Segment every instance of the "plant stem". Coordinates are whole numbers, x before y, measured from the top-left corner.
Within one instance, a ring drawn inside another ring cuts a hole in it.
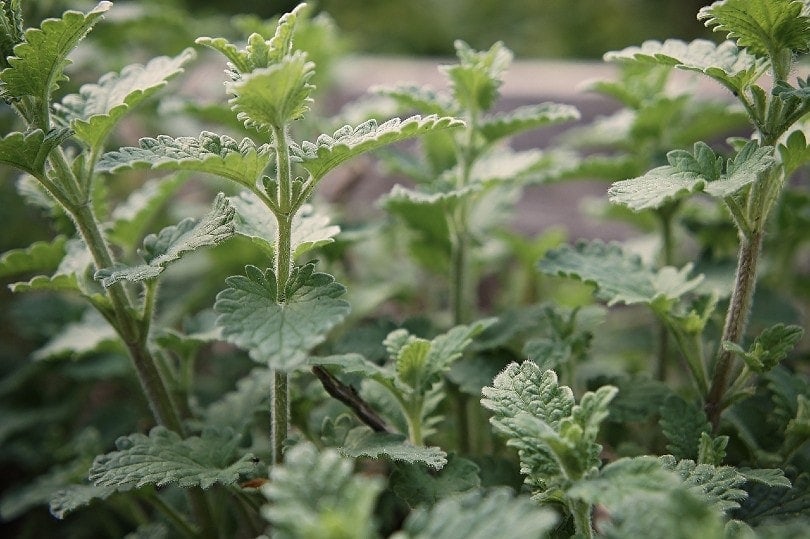
[[[288,376],[286,372],[274,370],[274,383],[272,393],[272,415],[271,438],[273,457],[273,462],[276,464],[283,464],[283,449],[288,435],[289,415],[289,399]]]
[[[574,521],[577,538],[589,539],[593,538],[592,519],[591,515],[592,509],[591,505],[586,502],[575,500],[569,500],[569,510],[571,511]]]
[[[312,368],[312,372],[320,381],[322,385],[329,395],[343,403],[350,408],[361,421],[377,432],[389,432],[389,429],[385,422],[357,393],[353,388],[344,384],[325,369],[317,366]]]
[[[656,213],[660,221],[662,247],[661,252],[662,264],[665,266],[671,266],[674,262],[674,241],[672,221],[677,208],[676,203],[666,206]],[[664,321],[659,321],[658,334],[658,355],[655,376],[659,381],[666,381],[668,366],[670,359],[670,343],[668,330]]]
[[[754,230],[750,237],[742,236],[734,285],[720,343],[727,341],[735,344],[740,342],[744,334],[751,306],[756,283],[757,265],[762,246],[763,234],[761,230]],[[718,427],[723,401],[733,367],[734,355],[731,351],[726,351],[721,346],[714,370],[713,378],[705,405],[707,415],[714,428]]]

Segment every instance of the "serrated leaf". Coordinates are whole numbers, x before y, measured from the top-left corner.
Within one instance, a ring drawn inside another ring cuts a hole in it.
[[[625,422],[642,421],[657,413],[664,401],[673,392],[668,386],[660,381],[639,376],[608,378],[609,383],[617,387],[619,391],[615,398],[610,402],[610,420],[621,423]]]
[[[613,507],[620,505],[635,496],[652,493],[665,492],[679,486],[681,482],[675,474],[664,469],[660,461],[654,457],[648,456],[642,456],[633,458],[621,458],[604,466],[596,476],[578,481],[566,492],[568,496],[585,501],[590,504],[602,504],[609,510]]]
[[[153,95],[167,84],[168,80],[182,72],[184,65],[194,58],[194,50],[186,49],[175,57],[167,57],[163,56],[154,58],[145,65],[135,64],[126,67],[119,73],[108,73],[101,77],[97,84],[86,84],[80,88],[79,93],[66,96],[55,109],[75,132],[76,136],[93,148],[97,148],[101,145],[120,119],[135,106]]]
[[[539,265],[540,272],[568,276],[596,285],[598,297],[606,301],[609,306],[617,303],[634,304],[638,303],[653,304],[661,300],[674,300],[694,289],[702,280],[702,275],[689,279],[688,275],[692,270],[690,263],[679,270],[670,266],[656,270],[645,266],[639,257],[625,253],[620,245],[614,243],[606,244],[600,241],[580,242],[574,246],[565,246],[549,251]]]
[[[274,216],[257,196],[247,191],[243,191],[237,196],[228,198],[236,211],[236,233],[260,242],[268,249],[274,249],[276,240],[277,222]],[[334,237],[340,232],[340,226],[330,224],[329,216],[317,212],[311,204],[303,204],[293,218],[291,236],[291,249],[295,258],[311,250],[330,243],[334,241]]]
[[[101,18],[104,13],[112,6],[111,2],[103,1],[86,14],[72,10],[64,12],[61,19],[50,18],[43,21],[40,27],[28,29],[24,35],[25,41],[14,47],[14,56],[7,58],[9,67],[0,72],[3,95],[17,99],[30,95],[46,103],[50,95],[65,78],[63,71],[68,62],[67,57],[80,41]]]
[[[45,178],[45,164],[51,151],[72,135],[68,129],[52,129],[46,135],[40,128],[27,133],[13,132],[0,139],[0,162],[26,172],[35,177],[41,179]]]
[[[234,96],[229,101],[230,106],[237,114],[237,118],[245,123],[246,127],[266,131],[285,126],[290,122],[301,118],[309,110],[310,96],[315,87],[309,83],[314,73],[314,63],[307,61],[305,53],[298,51],[266,67],[256,69],[232,82],[226,83],[226,91]]]
[[[25,248],[7,251],[0,256],[0,278],[32,271],[54,271],[65,254],[66,237],[58,236],[50,241],[38,241]]]
[[[471,490],[480,487],[481,483],[478,466],[474,462],[452,454],[448,456],[447,464],[437,473],[426,466],[418,464],[396,464],[390,479],[391,488],[396,494],[412,507],[423,505],[432,506],[438,501],[454,494]]]
[[[760,78],[767,68],[767,62],[739,49],[733,42],[727,41],[717,44],[701,38],[688,43],[678,39],[669,39],[663,42],[652,40],[644,42],[640,47],[634,46],[618,51],[606,53],[604,57],[606,61],[628,61],[651,62],[703,73],[713,78],[734,92],[741,93],[743,89]]]
[[[212,403],[204,411],[205,425],[221,428],[232,428],[235,432],[240,433],[253,421],[255,413],[265,408],[269,408],[268,403],[273,386],[274,375],[271,370],[258,368],[253,370],[245,377],[238,381],[236,389],[225,394],[218,400]]]
[[[785,359],[802,338],[804,334],[803,328],[795,325],[787,325],[779,323],[765,329],[755,339],[747,351],[732,343],[723,342],[724,349],[733,351],[739,354],[753,372],[761,373],[769,371]]]
[[[443,499],[431,508],[420,508],[410,514],[404,524],[403,530],[394,535],[391,539],[490,539],[496,537],[508,537],[512,539],[535,539],[549,533],[557,520],[557,516],[547,508],[539,507],[527,497],[515,497],[510,489],[500,488],[487,491],[477,490],[461,495]]]
[[[698,447],[701,433],[711,433],[711,426],[704,411],[689,403],[679,396],[672,394],[665,400],[660,410],[661,416],[660,423],[663,433],[670,443],[666,447],[677,459],[696,459],[698,455]]]
[[[512,52],[500,42],[495,43],[488,51],[475,51],[462,41],[458,39],[455,43],[456,53],[460,61],[456,64],[442,67],[450,79],[453,96],[463,109],[470,111],[485,111],[490,109],[496,101],[503,74],[512,62]]]
[[[679,460],[670,455],[665,455],[658,458],[663,468],[675,472],[691,492],[704,497],[716,509],[726,513],[739,507],[739,502],[747,497],[746,491],[739,488],[747,479],[730,466],[715,466],[708,464],[699,464],[687,459]]]
[[[158,425],[152,429],[148,436],[138,433],[119,438],[116,442],[117,451],[96,457],[89,473],[89,479],[97,486],[111,486],[121,490],[151,485],[158,487],[170,485],[186,488],[197,486],[206,489],[216,484],[229,485],[236,483],[242,475],[254,473],[258,467],[252,460],[252,455],[247,454],[237,458],[240,437],[230,430],[205,429],[200,437],[196,436],[183,439],[178,434]]]
[[[123,280],[134,282],[155,279],[170,265],[188,253],[203,247],[214,246],[231,237],[236,226],[232,222],[234,211],[227,198],[221,192],[215,199],[212,210],[200,219],[188,218],[175,225],[164,228],[160,233],[148,235],[144,240],[142,248],[138,251],[147,263],[133,267],[119,266],[98,270],[94,277],[107,287]]]
[[[429,114],[434,114],[440,116],[448,116],[454,113],[454,104],[448,95],[436,92],[428,88],[424,87],[409,85],[401,85],[397,86],[376,86],[371,88],[368,92],[392,98],[403,107],[409,109]]]
[[[779,469],[763,469],[737,468],[738,473],[745,477],[748,482],[771,487],[778,487],[791,488],[791,481],[785,475],[783,470]]]
[[[99,295],[91,287],[87,273],[93,262],[89,251],[82,241],[74,239],[68,241],[65,245],[65,255],[53,275],[49,276],[43,275],[38,275],[25,282],[12,283],[9,287],[14,293],[39,290],[78,292],[85,295],[95,295],[97,300]]]
[[[577,120],[581,117],[575,106],[553,103],[542,103],[542,104],[523,106],[504,113],[497,113],[483,118],[478,126],[481,133],[488,142],[493,142],[497,140],[515,135],[524,131],[555,124]]]
[[[111,222],[109,230],[109,238],[119,245],[130,248],[134,248],[135,244],[143,235],[146,227],[158,214],[163,205],[167,202],[184,180],[184,176],[179,174],[171,177],[156,179],[148,181],[139,188],[131,192],[125,201],[115,207],[111,215]]]
[[[316,181],[324,177],[328,172],[354,156],[400,141],[436,130],[462,126],[463,122],[451,117],[431,115],[423,117],[417,115],[404,119],[394,118],[379,125],[375,120],[369,120],[355,127],[346,125],[330,135],[320,135],[315,142],[304,141],[301,145],[293,144],[290,149],[292,157],[306,169]]]
[[[797,0],[721,0],[700,9],[697,18],[704,21],[707,27],[713,27],[714,31],[727,33],[727,39],[734,39],[740,47],[744,47],[757,56],[776,55],[785,49],[795,52],[807,52],[810,46],[810,19],[804,11],[805,3]]]
[[[280,295],[276,288],[274,272],[269,269],[264,272],[254,266],[246,266],[246,275],[229,277],[226,281],[228,288],[217,295],[215,309],[221,314],[217,322],[223,329],[224,338],[249,352],[253,359],[274,369],[290,371],[306,364],[309,352],[325,339],[327,332],[346,317],[350,309],[348,303],[340,298],[345,292],[345,288],[334,281],[333,276],[322,273],[314,273],[314,262],[299,269],[298,277],[291,280],[291,289]]]
[[[375,432],[366,426],[353,428],[348,434],[338,451],[346,457],[355,458],[366,457],[375,459],[384,458],[388,460],[413,464],[422,463],[436,470],[441,469],[447,462],[447,454],[438,447],[415,446],[407,442],[404,435],[392,433]]]
[[[794,480],[792,488],[774,487],[763,484],[749,485],[749,497],[741,502],[741,506],[736,512],[734,516],[745,519],[751,526],[756,526],[768,521],[785,520],[801,516],[806,516],[810,508],[810,476],[806,472],[801,474]]]
[[[352,461],[341,456],[331,448],[319,453],[311,443],[301,443],[290,448],[285,454],[285,463],[281,466],[273,466],[270,473],[271,479],[261,490],[271,503],[263,507],[261,514],[272,523],[274,537],[290,539],[309,537],[350,537],[360,539],[371,539],[376,536],[373,515],[376,500],[383,487],[383,481],[378,477],[354,475]]]
[[[182,137],[174,138],[163,134],[155,138],[144,138],[139,140],[139,147],[126,147],[104,154],[98,162],[97,171],[115,173],[128,169],[181,170],[200,172],[218,175],[237,182],[251,189],[255,189],[258,178],[271,161],[273,153],[269,145],[256,146],[252,140],[245,138],[240,142],[228,136],[204,131],[197,137]]]
[[[36,360],[50,359],[65,356],[76,358],[96,351],[103,347],[120,347],[121,341],[114,328],[96,310],[88,309],[80,321],[69,324],[60,332],[44,345],[33,353],[32,358]]]
[[[95,500],[102,500],[106,499],[116,492],[117,488],[113,486],[99,486],[82,484],[80,485],[72,485],[66,488],[60,489],[52,493],[49,506],[50,513],[56,518],[61,520],[78,509],[88,505]]]

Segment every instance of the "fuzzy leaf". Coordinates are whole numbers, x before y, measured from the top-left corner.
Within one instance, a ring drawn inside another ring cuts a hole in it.
[[[461,495],[442,499],[432,508],[420,508],[410,514],[404,524],[403,531],[394,535],[391,539],[490,539],[494,537],[508,537],[512,539],[535,539],[549,533],[557,520],[557,516],[549,509],[539,507],[527,497],[515,497],[508,488],[499,488],[488,491],[477,490]]]
[[[51,151],[68,138],[71,133],[66,129],[52,129],[46,135],[40,128],[27,133],[13,132],[0,139],[0,162],[26,172],[37,178],[41,179],[45,178],[45,164]]]
[[[433,505],[442,499],[457,493],[466,491],[480,487],[481,483],[478,466],[472,461],[453,455],[449,455],[446,465],[438,472],[430,469],[426,466],[417,464],[396,464],[390,479],[391,489],[412,507],[423,505]]]
[[[119,245],[130,248],[134,248],[136,243],[141,239],[147,226],[159,213],[162,207],[170,198],[185,179],[182,175],[178,175],[148,181],[139,188],[131,192],[124,202],[115,207],[111,215],[111,223],[109,231],[110,238]]]
[[[782,144],[778,144],[778,151],[785,170],[786,177],[788,177],[799,168],[810,162],[810,147],[807,143],[805,135],[802,130],[796,130],[791,133]]]
[[[26,248],[10,250],[0,255],[0,277],[35,271],[54,271],[65,254],[65,246],[68,239],[63,236],[58,236],[49,242],[43,241],[35,242]]]
[[[87,273],[92,264],[92,257],[83,242],[74,239],[68,241],[65,245],[65,254],[52,276],[38,275],[25,282],[12,283],[9,287],[14,293],[21,292],[40,290],[77,292],[88,296],[97,293],[91,288]],[[95,299],[99,300],[99,293]]]
[[[235,432],[240,433],[253,421],[255,413],[265,408],[269,411],[268,400],[272,390],[274,377],[271,370],[260,368],[252,370],[246,377],[239,380],[235,390],[227,393],[207,407],[204,414],[206,425],[221,428],[232,428]]]
[[[602,504],[609,510],[615,506],[620,505],[635,496],[645,493],[657,493],[678,487],[681,483],[678,477],[673,473],[664,469],[660,461],[654,457],[648,456],[642,456],[633,458],[621,458],[604,466],[595,477],[589,478],[576,482],[567,492],[568,496],[585,501],[591,504]]]
[[[372,539],[375,535],[373,514],[377,497],[383,488],[383,482],[379,477],[354,475],[352,461],[339,455],[335,450],[327,449],[319,453],[311,443],[300,443],[286,451],[284,465],[271,467],[271,480],[261,490],[271,503],[263,507],[262,515],[270,521],[273,527],[273,536],[282,539],[291,539],[309,537],[349,537],[361,539]]]
[[[237,114],[237,118],[245,123],[246,127],[262,131],[268,131],[274,128],[281,128],[290,122],[301,118],[309,110],[310,96],[315,87],[308,82],[314,73],[314,63],[307,61],[305,53],[299,51],[269,66],[256,69],[232,82],[226,83],[226,91],[234,96],[229,101],[230,106]]]
[[[186,49],[176,57],[158,57],[151,60],[145,65],[136,64],[125,67],[120,73],[108,73],[100,78],[98,84],[88,84],[81,87],[78,94],[72,94],[65,97],[56,109],[75,132],[76,136],[93,148],[99,147],[120,119],[136,105],[150,97],[167,84],[168,80],[183,71],[183,66],[194,57],[194,50]]]
[[[752,371],[758,373],[763,373],[771,370],[783,360],[803,337],[804,331],[801,327],[794,325],[787,325],[780,323],[766,329],[756,338],[747,351],[733,343],[723,342],[724,349],[733,351],[741,356]]]
[[[608,52],[604,57],[606,61],[627,61],[651,62],[703,73],[713,78],[734,92],[741,93],[743,89],[760,78],[767,68],[767,62],[739,49],[733,42],[727,41],[717,44],[701,38],[688,43],[677,39],[669,39],[663,42],[652,40],[646,41],[640,46],[631,46],[620,51]]]
[[[236,210],[236,233],[258,241],[269,249],[274,249],[277,226],[277,222],[274,216],[257,196],[248,191],[242,191],[239,196],[229,197],[230,202]],[[313,206],[305,203],[293,217],[291,237],[291,249],[295,257],[332,242],[340,230],[339,226],[329,224],[330,220],[328,216],[316,212]]]
[[[454,107],[452,101],[449,96],[424,87],[399,85],[400,86],[380,86],[371,88],[369,92],[392,98],[403,107],[408,109],[441,116],[447,116],[453,114]]]
[[[724,198],[734,194],[746,186],[758,180],[762,173],[772,166],[771,147],[759,147],[755,142],[751,141],[731,160],[727,161],[725,174],[721,174],[722,160],[708,146],[700,142],[695,144],[693,154],[682,150],[671,151],[667,155],[670,165],[655,168],[641,177],[615,182],[608,191],[611,202],[625,205],[636,211],[661,207],[667,203],[695,192],[702,191],[717,197]]]
[[[65,78],[63,71],[68,63],[67,56],[102,17],[105,12],[112,6],[111,2],[103,1],[86,14],[76,11],[66,11],[60,19],[49,18],[42,22],[40,28],[30,28],[24,34],[25,41],[14,47],[14,55],[7,60],[10,67],[0,72],[3,96],[17,99],[30,95],[46,103],[50,95]]]
[[[227,198],[221,193],[216,197],[212,210],[200,219],[188,218],[175,225],[164,228],[158,235],[150,234],[144,239],[143,246],[138,252],[146,260],[145,264],[131,267],[119,266],[96,271],[95,278],[101,281],[104,286],[108,287],[122,280],[136,282],[155,279],[171,264],[186,254],[203,247],[214,246],[231,237],[234,231],[233,217],[234,211]]]
[[[736,513],[737,518],[743,518],[754,527],[768,521],[785,520],[801,516],[806,516],[810,508],[810,475],[805,472],[799,475],[793,482],[793,486],[787,489],[782,486],[773,487],[763,484],[749,485],[749,497],[741,502],[741,506]]]
[[[662,300],[674,300],[694,289],[702,280],[702,275],[689,280],[688,275],[692,269],[690,263],[679,270],[670,266],[655,270],[644,265],[639,257],[625,253],[619,244],[605,244],[600,241],[579,242],[576,246],[565,246],[549,251],[538,267],[542,273],[570,276],[596,285],[598,296],[610,305],[618,303],[633,304],[639,303],[654,304]]]
[[[696,459],[698,455],[698,447],[701,433],[711,433],[711,426],[703,410],[689,403],[679,396],[673,394],[666,399],[660,410],[661,416],[660,423],[663,433],[670,443],[666,447],[677,459]]]
[[[301,163],[302,167],[306,169],[316,181],[321,179],[330,171],[349,159],[361,154],[399,141],[418,136],[435,130],[462,126],[464,122],[450,117],[441,117],[434,115],[422,117],[417,115],[403,120],[395,118],[378,125],[375,120],[369,120],[355,127],[345,126],[334,132],[332,136],[320,135],[315,142],[304,141],[300,146],[293,144],[290,149],[292,157]]]
[[[445,66],[444,70],[450,79],[453,95],[463,109],[471,111],[485,111],[490,109],[496,101],[503,74],[511,63],[513,54],[500,42],[496,42],[488,51],[475,51],[462,41],[458,39],[455,43],[456,52],[459,60],[458,64]]]
[[[113,486],[121,490],[151,485],[158,487],[173,485],[183,488],[197,486],[206,489],[215,484],[228,485],[236,483],[242,475],[253,473],[258,469],[250,454],[237,458],[240,437],[228,430],[205,429],[200,437],[194,436],[183,440],[178,434],[163,427],[153,427],[148,436],[138,433],[119,438],[116,442],[117,451],[96,457],[90,470],[89,478],[97,486]]]
[[[447,462],[447,454],[438,447],[429,447],[415,446],[407,442],[405,436],[393,433],[374,432],[369,428],[364,426],[352,429],[348,434],[339,450],[346,457],[355,458],[366,457],[375,459],[384,458],[388,460],[413,464],[422,463],[436,470],[441,469]]]
[[[739,502],[747,497],[746,491],[739,488],[747,479],[730,466],[713,466],[709,464],[697,464],[691,460],[678,460],[670,455],[665,455],[658,458],[664,469],[675,472],[691,492],[702,496],[717,509],[726,513],[739,507]]]
[[[80,321],[69,324],[46,344],[33,353],[32,358],[36,360],[50,359],[65,356],[70,356],[76,358],[96,351],[102,347],[120,347],[121,342],[119,336],[109,322],[94,310],[90,309],[86,311],[84,315]]]
[[[735,39],[739,47],[744,47],[757,56],[775,55],[785,49],[800,53],[810,50],[810,19],[804,11],[805,3],[797,0],[721,0],[700,9],[698,19],[704,21],[707,27],[713,27],[714,31],[727,33],[727,39]]]
[[[290,278],[288,289],[284,291],[277,291],[274,272],[270,268],[264,272],[254,266],[246,266],[246,275],[229,277],[226,281],[228,288],[217,295],[215,309],[221,314],[217,324],[223,328],[223,335],[227,340],[248,351],[253,359],[274,369],[289,371],[304,365],[311,349],[323,341],[328,331],[342,320],[349,313],[349,304],[340,298],[345,292],[345,288],[334,281],[333,276],[322,273],[314,273],[314,263],[298,268]]]
[[[79,509],[88,505],[96,499],[102,500],[106,499],[116,492],[116,487],[112,486],[98,486],[86,484],[74,485],[58,490],[52,494],[49,505],[50,513],[58,519],[62,520],[68,515]]]
[[[773,487],[791,488],[791,481],[785,477],[783,469],[763,469],[737,468],[738,473],[745,477],[748,482]]]
[[[126,147],[104,154],[98,163],[97,171],[115,173],[128,169],[183,170],[214,174],[233,180],[251,189],[255,189],[257,179],[273,158],[271,148],[267,145],[256,146],[250,139],[246,138],[239,142],[225,135],[219,135],[209,132],[203,132],[197,137],[183,137],[173,138],[164,134],[155,138],[144,138],[139,140],[139,147]]]
[[[554,103],[544,103],[542,104],[523,106],[504,113],[499,113],[483,118],[478,127],[481,133],[489,143],[503,138],[509,137],[524,131],[550,125],[577,120],[581,117],[579,112],[574,106]]]

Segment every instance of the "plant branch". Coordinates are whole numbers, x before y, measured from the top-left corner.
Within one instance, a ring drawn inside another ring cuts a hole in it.
[[[353,387],[344,384],[325,369],[322,367],[316,366],[312,368],[313,374],[319,379],[322,385],[329,395],[343,403],[350,408],[359,419],[373,430],[377,432],[391,432],[388,426],[385,422],[357,393]]]

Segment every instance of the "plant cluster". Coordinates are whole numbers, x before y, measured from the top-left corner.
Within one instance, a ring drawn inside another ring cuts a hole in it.
[[[810,47],[810,4],[796,0],[721,0],[699,10],[698,17],[727,40],[653,41],[604,55],[617,66],[617,78],[589,86],[621,103],[618,113],[569,130],[554,149],[515,151],[509,141],[520,133],[581,118],[573,106],[544,102],[501,111],[498,92],[513,55],[502,42],[480,52],[457,40],[457,61],[443,68],[448,88],[380,87],[361,109],[372,112],[358,123],[320,117],[315,86],[326,86],[338,38],[329,18],[302,4],[276,20],[236,19],[246,38],[200,37],[195,43],[225,62],[225,104],[168,98],[163,91],[199,54],[193,49],[117,69],[71,91],[67,59],[113,6],[107,1],[26,27],[21,0],[0,1],[0,93],[17,126],[0,140],[0,162],[16,169],[19,197],[50,216],[56,235],[0,255],[0,277],[23,276],[11,285],[18,316],[42,342],[27,361],[4,369],[0,460],[24,471],[0,501],[0,513],[20,537],[56,533],[120,537],[480,538],[487,537],[801,537],[810,522],[810,389],[802,323],[810,292],[805,266],[810,195],[801,171],[810,160],[806,116],[810,109],[810,79],[791,80]],[[599,177],[611,182],[601,217],[631,222],[650,241],[568,243],[554,230],[528,239],[508,229],[516,200],[535,184]],[[388,168],[410,179],[380,199],[381,220],[357,224],[320,193],[331,171],[370,151]],[[712,102],[670,87],[676,69],[714,80],[729,91],[729,100]],[[119,145],[119,131],[142,116],[163,132],[199,125],[199,134],[161,134]],[[486,302],[479,295],[487,288],[499,297]]]

